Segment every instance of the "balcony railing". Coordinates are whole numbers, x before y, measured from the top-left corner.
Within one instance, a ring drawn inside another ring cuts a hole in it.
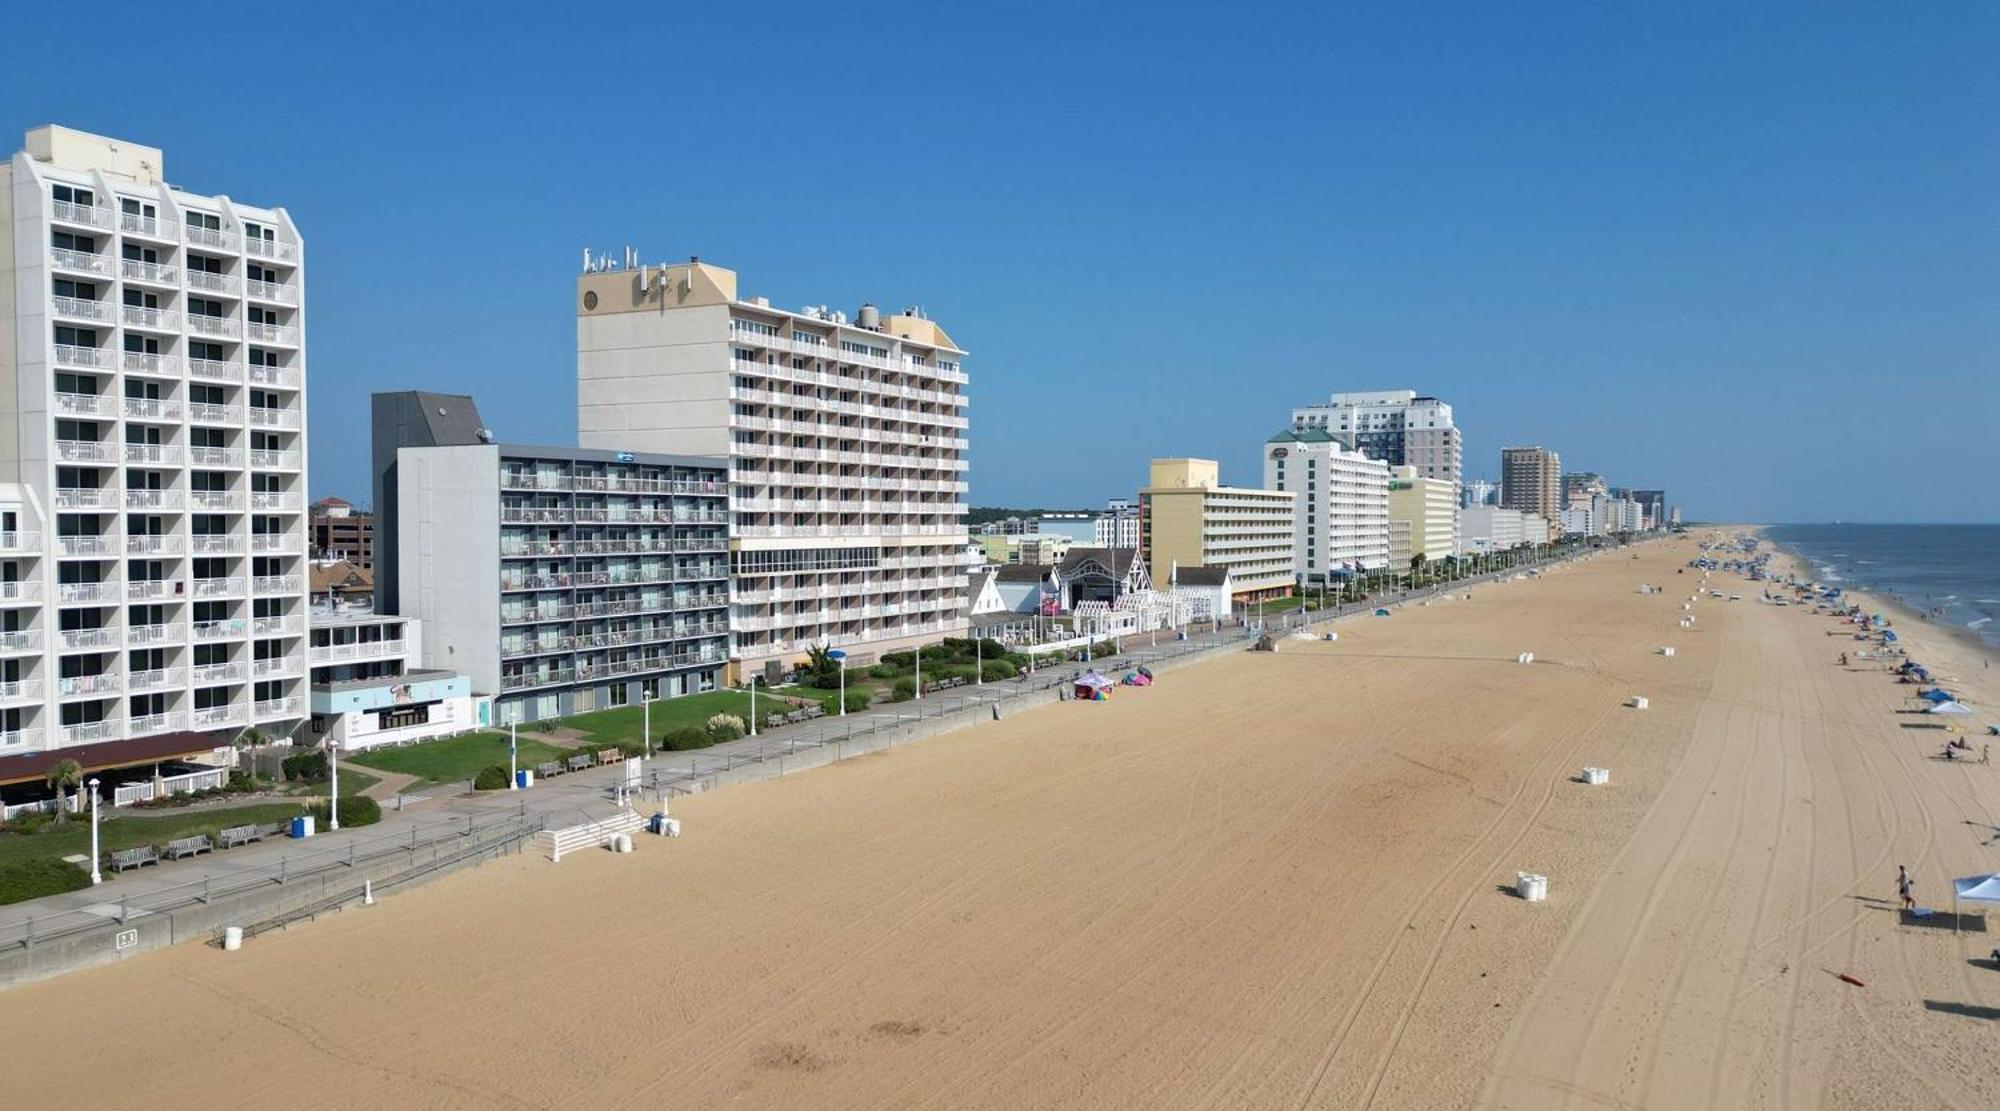
[[[133,259],[123,259],[120,263],[120,271],[123,277],[128,280],[167,286],[178,285],[179,271],[177,267],[159,263]]]
[[[58,735],[62,744],[66,746],[83,744],[112,739],[116,736],[118,730],[116,721],[106,721],[59,726]]]
[[[110,229],[113,225],[113,214],[111,209],[103,206],[79,204],[57,200],[51,202],[51,217],[58,221],[98,228]]]
[[[57,510],[78,510],[110,508],[115,501],[115,490],[102,488],[77,488],[65,487],[56,489],[54,500]]]
[[[243,593],[243,579],[238,577],[196,578],[193,584],[193,595],[198,598],[207,597],[219,597],[239,595]]]
[[[234,251],[238,249],[239,240],[237,235],[233,232],[189,224],[184,226],[184,232],[187,242],[192,245]]]
[[[293,594],[301,592],[304,588],[302,578],[297,575],[267,575],[252,577],[252,592],[259,594]]]
[[[226,447],[198,446],[189,449],[189,465],[233,468],[242,466],[243,457],[239,449]]]
[[[41,699],[43,684],[41,680],[26,680],[0,681],[0,701],[11,702],[33,701]]]
[[[184,671],[179,668],[169,668],[138,671],[130,673],[127,684],[129,689],[137,691],[179,687],[184,685]]]
[[[302,701],[294,697],[255,702],[253,710],[253,718],[259,721],[298,715],[301,711]]]
[[[128,326],[160,331],[172,331],[178,328],[179,316],[177,312],[142,306],[122,305],[122,315],[124,323]]]
[[[242,537],[231,533],[199,533],[190,537],[189,542],[190,551],[199,554],[225,554],[240,551],[243,546]]]
[[[299,251],[297,243],[274,240],[266,240],[260,237],[251,237],[246,241],[245,250],[250,255],[289,263],[298,261]]]
[[[186,715],[179,710],[131,717],[129,724],[129,734],[133,736],[149,736],[185,730]],[[178,784],[188,784],[184,788],[168,792],[174,794],[201,789],[192,785],[196,779],[205,778],[215,781],[218,787],[223,776],[221,769],[213,772],[166,778],[161,782],[173,781]],[[118,795],[152,789],[152,781],[145,782],[121,785],[117,789]]]
[[[128,535],[126,542],[127,553],[138,555],[178,555],[183,549],[183,540],[179,535],[156,534]],[[170,507],[178,507],[178,493],[169,491],[159,492],[174,497]],[[168,504],[155,507],[143,506],[135,508],[169,508]],[[141,491],[128,492],[128,497]]]
[[[242,724],[246,721],[242,707],[225,705],[194,710],[189,714],[190,727],[194,729],[211,729]]]
[[[297,492],[275,491],[252,491],[249,496],[249,505],[252,510],[271,511],[300,511],[302,507],[300,496]]]
[[[239,338],[241,333],[239,322],[229,318],[196,313],[188,313],[187,320],[190,330],[199,334],[232,339]]]
[[[288,305],[297,305],[299,298],[297,287],[288,284],[249,279],[246,283],[246,291],[250,297],[269,302]]]
[[[129,418],[166,422],[178,421],[180,417],[180,405],[178,401],[167,399],[135,397],[126,397],[123,402],[124,414]]]
[[[246,325],[246,335],[249,341],[291,346],[295,346],[299,343],[300,331],[296,326],[251,322]]]
[[[57,547],[59,554],[69,556],[110,556],[114,554],[114,542],[112,538],[104,535],[70,535],[57,537]]]
[[[86,629],[63,630],[58,632],[58,643],[63,650],[85,650],[105,648],[114,645],[116,638],[113,630],[106,628],[84,628]]]
[[[403,655],[407,644],[404,637],[378,640],[312,645],[309,650],[310,661],[315,664],[322,664],[354,660],[392,658]]]
[[[244,626],[241,620],[231,620],[195,622],[192,626],[193,638],[200,641],[217,641],[244,636]]]
[[[180,356],[149,356],[143,352],[124,352],[124,366],[127,374],[155,374],[164,378],[178,378],[180,374]]]
[[[575,678],[575,672],[568,669],[554,669],[548,671],[525,674],[503,674],[501,680],[502,690],[514,690],[535,687],[571,683]]]
[[[253,635],[264,636],[297,635],[302,631],[302,621],[298,616],[280,615],[254,618],[252,622]]]
[[[113,601],[117,594],[115,584],[106,582],[90,582],[86,583],[57,583],[58,602],[62,604],[100,604]]]
[[[109,369],[112,364],[109,352],[105,348],[60,344],[54,346],[55,359],[58,365],[94,369]]]
[[[256,406],[252,405],[248,410],[250,424],[255,426],[284,429],[298,429],[300,422],[300,414],[294,410]]]
[[[168,598],[176,595],[173,582],[161,579],[143,579],[128,581],[126,592],[128,600],[139,601]]]
[[[256,468],[297,470],[300,465],[300,453],[294,449],[251,449],[249,453],[249,462],[251,467]]]
[[[200,359],[189,359],[189,373],[191,377],[208,381],[235,383],[243,381],[244,369],[242,365],[234,362]]]
[[[295,389],[299,388],[301,383],[301,372],[295,368],[256,364],[252,364],[248,370],[249,381],[256,384]]]
[[[191,671],[191,681],[193,685],[213,685],[221,683],[242,681],[245,675],[243,664],[231,662],[194,667]]]
[[[241,511],[243,503],[237,491],[196,489],[189,491],[188,498],[191,506],[199,510],[224,511]],[[225,449],[193,449],[197,451],[204,450],[227,450]]]
[[[0,605],[39,602],[42,596],[42,583],[34,578],[25,580],[8,580],[0,581]]]
[[[178,466],[181,458],[181,449],[176,445],[160,444],[126,443],[124,447],[124,459],[127,464],[146,465]]]
[[[172,240],[171,224],[162,225],[161,221],[155,216],[147,216],[140,212],[121,211],[119,215],[119,228],[125,232],[163,240]]]
[[[43,641],[41,632],[37,630],[14,631],[0,632],[0,652],[14,653],[31,652],[41,652]]]
[[[122,686],[119,673],[115,671],[89,675],[83,675],[59,678],[56,683],[59,697],[81,695],[117,692]]]
[[[54,311],[58,316],[102,322],[109,322],[112,318],[111,307],[107,302],[77,297],[57,296],[50,299]]]
[[[90,274],[109,278],[112,274],[111,259],[108,254],[97,253],[61,248],[51,248],[51,264],[57,269]]]
[[[296,552],[303,549],[303,533],[256,533],[251,536],[250,550],[257,552]]]
[[[252,662],[251,671],[254,678],[271,678],[293,674],[297,670],[293,659],[281,656],[256,659]]]

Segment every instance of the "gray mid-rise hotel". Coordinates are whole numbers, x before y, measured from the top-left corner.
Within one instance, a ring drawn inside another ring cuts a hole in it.
[[[717,458],[497,443],[468,396],[408,391],[373,396],[378,608],[423,620],[422,666],[464,672],[475,690],[495,694],[495,722],[529,721],[716,689],[724,680],[729,638],[729,505],[726,461]]]

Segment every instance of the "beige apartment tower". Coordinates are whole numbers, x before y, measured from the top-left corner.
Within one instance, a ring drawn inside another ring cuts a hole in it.
[[[696,259],[680,264],[612,268],[589,262],[577,285],[579,442],[582,447],[726,457],[730,468],[732,657],[742,670],[800,661],[814,644],[846,649],[856,662],[966,631],[966,381],[961,351],[940,326],[915,309],[887,315],[866,304],[853,316],[818,305],[788,312],[761,298],[739,299],[737,273]]]
[[[1171,458],[1151,461],[1148,485],[1140,491],[1140,541],[1150,573],[1158,583],[1168,581],[1175,571],[1197,566],[1229,570],[1234,598],[1241,603],[1291,595],[1298,575],[1295,550],[1299,494],[1293,491],[1226,487],[1220,483],[1218,462],[1203,459]]]
[[[1558,531],[1563,502],[1563,483],[1559,454],[1539,446],[1503,448],[1502,455],[1501,507],[1533,514],[1555,525]]]

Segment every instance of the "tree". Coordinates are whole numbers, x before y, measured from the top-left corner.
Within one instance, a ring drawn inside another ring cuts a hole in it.
[[[58,803],[56,823],[60,825],[66,821],[68,811],[63,799],[80,785],[82,777],[82,768],[76,760],[66,758],[57,762],[46,775],[46,784],[58,794]]]
[[[831,655],[830,645],[824,643],[809,646],[807,650],[807,662],[805,668],[808,678],[808,685],[821,689],[831,689],[839,685],[840,661]]]
[[[1420,575],[1427,561],[1426,553],[1419,552],[1412,555],[1410,561],[1410,569],[1414,581]]]

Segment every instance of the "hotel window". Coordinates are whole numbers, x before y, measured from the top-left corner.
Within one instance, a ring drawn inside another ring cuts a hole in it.
[[[218,215],[193,211],[186,211],[185,216],[186,227],[215,231],[221,230],[221,222]]]
[[[52,184],[52,197],[54,201],[85,207],[94,206],[94,192],[90,189],[62,184]]]

